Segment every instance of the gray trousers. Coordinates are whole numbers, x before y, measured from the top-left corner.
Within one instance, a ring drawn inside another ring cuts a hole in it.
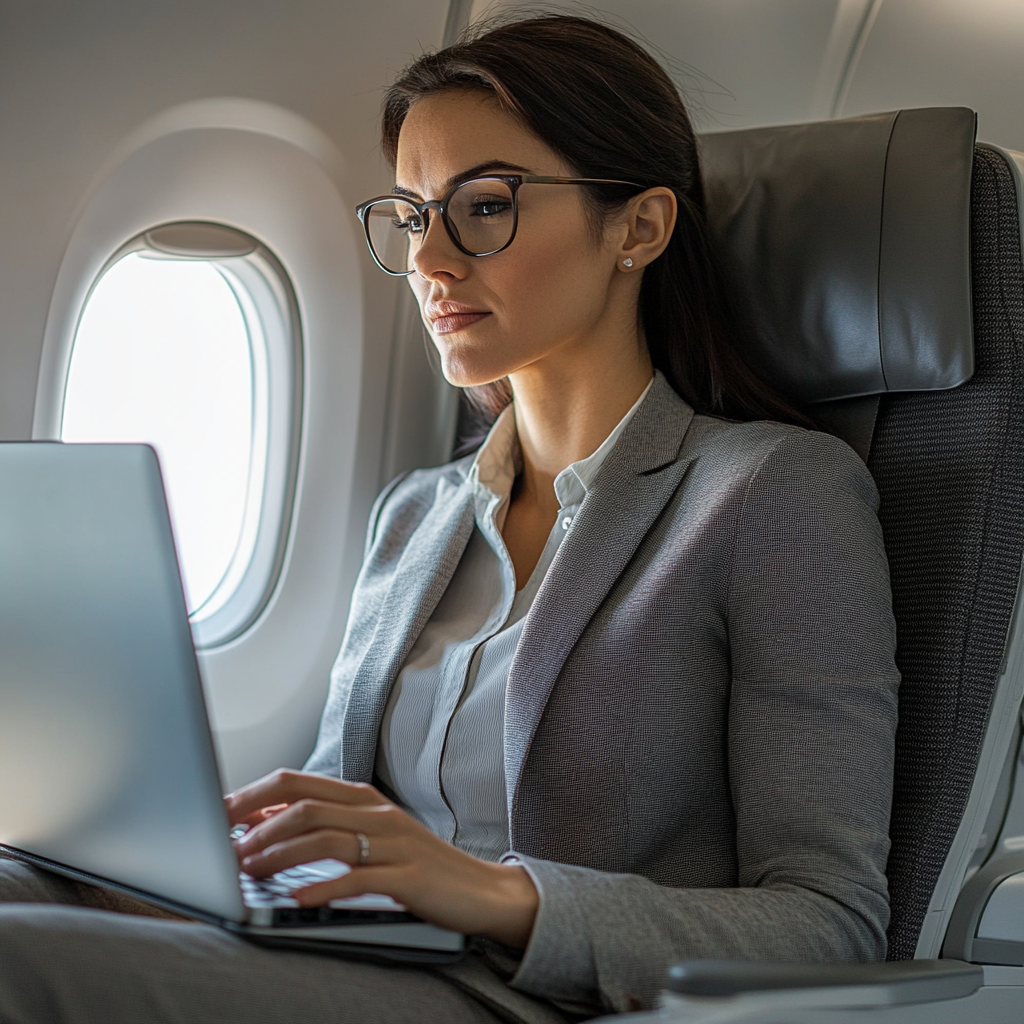
[[[132,900],[0,856],[0,1023],[5,1024],[228,1024],[321,1024],[404,1024],[486,1024],[519,1019],[519,1015],[488,1006],[434,970],[379,965],[327,956],[262,949],[212,926],[177,919]]]

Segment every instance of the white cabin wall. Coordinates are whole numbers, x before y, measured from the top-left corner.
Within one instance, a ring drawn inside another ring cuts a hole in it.
[[[41,0],[0,5],[0,316],[0,439],[30,437],[35,389],[34,378],[52,286],[79,207],[108,156],[141,122],[179,103],[219,96],[246,97],[278,104],[310,120],[336,143],[347,160],[345,187],[354,203],[388,182],[376,149],[375,129],[381,91],[395,71],[424,48],[439,44],[447,11],[446,0],[393,0],[386,4],[316,0],[216,0],[186,0],[141,4],[123,0]],[[394,282],[367,272],[368,332],[388,334],[392,325]]]
[[[0,440],[31,438],[42,343],[57,274],[77,221],[127,139],[161,115],[190,103],[228,98],[257,101],[294,114],[326,136],[341,155],[341,166],[330,171],[338,202],[349,215],[356,202],[390,189],[390,176],[378,152],[376,130],[382,89],[409,60],[441,42],[449,7],[447,0],[391,0],[382,4],[317,0],[181,0],[141,4],[125,0],[41,0],[0,4]],[[262,621],[240,640],[203,657],[226,784],[232,787],[281,763],[301,764],[312,743],[330,667],[342,636],[370,504],[382,484],[398,469],[445,458],[449,404],[423,349],[421,332],[398,302],[405,285],[378,272],[359,243],[358,280],[339,283],[341,289],[356,288],[352,322],[338,324],[338,335],[360,346],[357,416],[355,442],[347,438],[334,485],[310,493],[335,495],[335,504],[313,501],[297,511],[297,531],[306,531],[304,562],[309,567],[310,532],[323,539],[330,579],[309,593],[309,616],[296,615],[295,593],[302,580],[284,578],[288,602],[276,601],[264,619],[278,618],[272,630]],[[328,288],[332,282],[295,281],[298,291]],[[327,418],[321,400],[315,427],[322,436]],[[322,452],[332,439],[321,436],[315,440]],[[403,410],[417,409],[415,423]]]
[[[979,139],[1021,152],[1024,146],[1024,1],[1008,0],[883,0],[871,25],[839,111],[842,117],[877,110],[940,105],[966,105],[979,113]]]
[[[687,99],[698,131],[710,131],[813,119],[815,115],[822,66],[839,12],[843,11],[843,25],[850,21],[851,0],[616,0],[583,4],[570,0],[543,4],[542,9],[602,17],[649,46],[655,54],[670,58],[665,64]],[[521,6],[514,0],[477,0],[472,10],[474,22]],[[852,0],[855,25],[867,0]]]
[[[542,9],[607,17],[610,24],[630,30],[655,51],[690,66],[674,76],[688,99],[698,130],[706,131],[813,120],[908,107],[966,104],[979,112],[979,137],[1011,149],[1024,150],[1024,3],[1019,0],[661,0],[602,0],[592,3],[556,0],[541,4]],[[519,6],[514,0],[476,0],[471,13],[474,21]]]

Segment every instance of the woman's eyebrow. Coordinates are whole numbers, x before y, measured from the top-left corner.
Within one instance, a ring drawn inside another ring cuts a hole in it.
[[[449,178],[444,186],[444,192],[448,191],[460,182],[492,172],[502,170],[529,174],[534,173],[531,169],[506,161],[496,160],[489,160],[461,172]],[[418,194],[396,183],[393,187],[393,194],[404,195],[417,198]]]

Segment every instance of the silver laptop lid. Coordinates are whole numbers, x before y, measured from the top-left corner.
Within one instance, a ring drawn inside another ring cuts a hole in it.
[[[238,922],[245,918],[201,686],[157,459],[152,449],[143,445],[73,445],[37,443],[0,443],[0,843]]]

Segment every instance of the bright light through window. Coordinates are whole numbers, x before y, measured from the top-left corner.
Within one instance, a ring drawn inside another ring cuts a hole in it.
[[[253,349],[245,316],[234,289],[212,261],[149,257],[133,252],[114,263],[98,281],[83,313],[73,346],[63,414],[62,440],[76,442],[149,442],[160,456],[191,612],[201,611],[218,589],[244,540],[247,505],[253,479],[254,440],[258,459],[261,438],[254,438],[254,422],[260,419],[254,406]]]

